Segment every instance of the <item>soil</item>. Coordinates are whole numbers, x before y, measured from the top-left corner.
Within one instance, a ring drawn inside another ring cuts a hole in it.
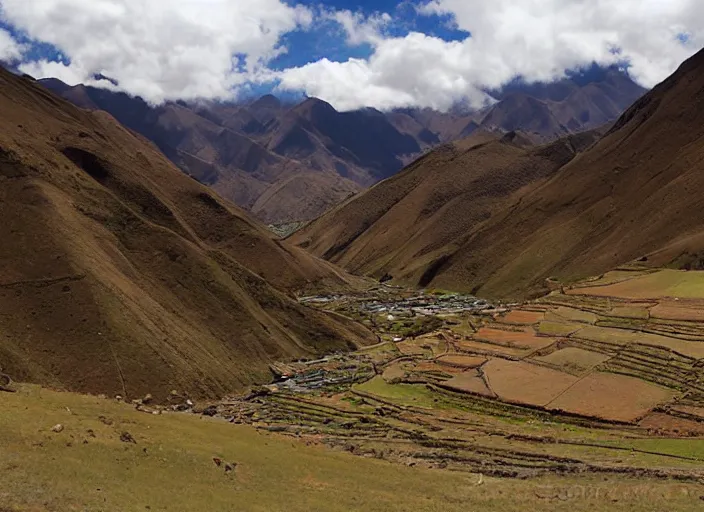
[[[496,394],[491,391],[487,386],[484,380],[478,375],[476,371],[468,371],[457,376],[443,383],[446,387],[463,392],[467,392],[489,397],[496,398]]]
[[[556,339],[548,337],[538,336],[532,328],[528,327],[521,331],[510,331],[483,327],[475,334],[475,339],[479,341],[485,341],[514,348],[531,349],[535,350],[547,347],[555,343]]]
[[[672,391],[634,378],[621,375],[604,373],[593,373],[581,379],[558,397],[548,403],[547,408],[612,421],[628,422],[632,423],[643,417],[653,408],[672,399],[676,393]]]
[[[512,310],[507,314],[499,318],[499,322],[511,324],[524,325],[532,325],[537,323],[544,319],[544,313],[521,310]]]
[[[577,378],[569,374],[523,362],[518,362],[493,359],[484,365],[482,369],[491,390],[501,399],[509,402],[540,406],[545,406],[568,388],[577,382]]]

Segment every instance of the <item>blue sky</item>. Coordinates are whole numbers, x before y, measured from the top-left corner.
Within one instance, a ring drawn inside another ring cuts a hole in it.
[[[71,84],[82,82],[112,88],[109,82],[94,82],[97,74],[115,78],[121,89],[155,103],[176,99],[232,99],[255,91],[318,96],[342,110],[371,106],[382,109],[413,106],[447,109],[459,100],[479,107],[487,101],[485,90],[499,87],[521,75],[527,81],[553,81],[594,63],[604,66],[618,64],[628,68],[632,78],[648,88],[672,73],[680,63],[704,45],[704,3],[699,0],[531,0],[201,0],[42,0],[41,4],[27,0],[0,0],[0,59],[16,63],[22,71],[38,77],[55,76]]]
[[[298,4],[306,6],[313,10],[324,8],[337,11],[347,10],[369,16],[375,13],[389,13],[393,18],[393,23],[386,28],[389,36],[402,37],[413,31],[435,36],[447,41],[460,41],[468,37],[469,33],[452,26],[452,17],[448,15],[437,15],[419,16],[415,7],[423,2],[388,0],[298,0],[285,0],[286,5],[294,6]],[[316,23],[311,29],[295,31],[284,35],[280,42],[290,50],[272,61],[270,66],[274,69],[282,69],[299,66],[325,58],[338,61],[344,61],[350,58],[367,58],[373,53],[373,49],[369,44],[347,45],[345,31],[338,24],[331,22]],[[0,18],[0,28],[4,28],[18,40],[27,44],[26,60],[34,60],[45,59],[66,62],[70,60],[52,45],[28,38],[23,32]]]

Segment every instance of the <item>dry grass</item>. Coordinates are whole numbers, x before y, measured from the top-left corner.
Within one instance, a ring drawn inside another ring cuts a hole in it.
[[[127,406],[96,398],[23,387],[20,393],[3,396],[3,407],[0,416],[0,465],[3,469],[0,502],[11,510],[64,512],[72,510],[125,512],[151,510],[186,511],[229,511],[234,509],[251,511],[370,510],[466,510],[459,500],[470,500],[476,477],[407,468],[305,445],[283,437],[258,433],[253,429],[191,415],[175,414],[156,416],[137,412]],[[213,463],[213,456],[238,464],[234,472],[227,474]],[[120,442],[120,434],[125,431],[132,435],[138,444]],[[58,434],[50,432],[51,426],[61,423],[66,429]],[[446,501],[447,496],[454,496],[458,501]]]
[[[579,289],[579,294],[636,299],[641,299],[671,297],[697,299],[704,298],[704,272],[693,272],[665,269],[616,284],[600,287]]]
[[[609,359],[611,357],[605,355],[573,347],[568,347],[554,352],[546,356],[536,358],[537,360],[545,362],[549,364],[557,366],[571,373],[575,372],[579,374],[591,369]]]
[[[540,323],[539,330],[539,334],[546,336],[554,336],[561,337],[568,336],[577,331],[581,327],[578,325],[566,323],[561,323],[549,321],[544,321]]]
[[[336,452],[277,435],[257,433],[254,429],[199,417],[178,414],[155,416],[140,413],[112,401],[23,386],[20,393],[3,396],[3,408],[0,417],[0,467],[4,468],[0,488],[0,510],[14,512],[142,512],[146,510],[177,512],[224,512],[233,510],[266,512],[353,511],[447,511],[486,510],[505,512],[524,510],[527,506],[537,510],[583,512],[595,510],[630,511],[695,510],[702,490],[697,485],[597,475],[541,477],[525,481],[480,478],[472,474],[414,468]],[[213,456],[239,465],[229,474],[213,463]],[[120,442],[119,437],[122,431],[130,432],[137,444]],[[58,435],[49,430],[57,422],[66,426]],[[679,452],[690,449],[682,445],[671,448]]]

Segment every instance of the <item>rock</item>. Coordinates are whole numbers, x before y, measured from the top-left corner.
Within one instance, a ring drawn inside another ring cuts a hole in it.
[[[142,403],[144,404],[148,404],[152,402],[153,401],[153,397],[151,394],[147,394],[146,396],[142,398]]]
[[[235,471],[234,470],[237,465],[237,463],[228,463],[226,464],[225,465],[225,472]]]
[[[214,456],[213,461],[217,467],[220,467],[222,464],[222,459],[215,457]]]
[[[128,432],[124,432],[120,435],[120,439],[122,442],[129,443],[137,444],[137,443],[133,436]]]
[[[62,424],[58,424],[54,426],[53,426],[51,430],[55,433],[60,433],[64,430],[64,426]]]
[[[116,395],[115,398],[116,401],[122,401],[123,399],[122,395]]]
[[[202,411],[202,415],[206,416],[213,417],[217,414],[217,408],[215,405],[211,405],[207,407]]]
[[[14,392],[16,391],[12,385],[12,381],[10,377],[7,375],[0,373],[0,391],[9,392]]]
[[[104,416],[99,416],[99,420],[104,424],[108,426],[112,426],[113,424],[113,420]]]

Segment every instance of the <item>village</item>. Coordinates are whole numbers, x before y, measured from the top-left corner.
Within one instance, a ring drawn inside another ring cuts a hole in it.
[[[325,309],[329,307],[339,308],[346,305],[348,309],[356,307],[359,313],[366,313],[370,314],[387,313],[391,315],[409,317],[420,315],[450,315],[468,312],[479,312],[496,308],[487,301],[473,296],[456,293],[406,291],[401,288],[383,285],[360,296],[344,295],[321,295],[298,298],[300,303]]]

